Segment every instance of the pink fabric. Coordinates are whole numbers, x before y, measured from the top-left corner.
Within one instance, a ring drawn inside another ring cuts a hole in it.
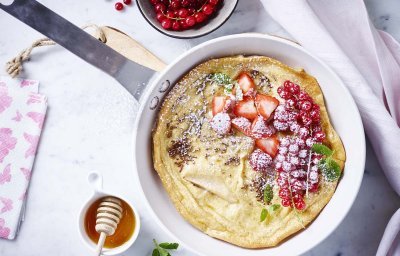
[[[261,0],[265,8],[275,20],[287,30],[302,46],[326,62],[341,78],[351,93],[360,111],[365,129],[387,178],[395,191],[400,195],[400,161],[398,161],[400,148],[400,45],[389,34],[377,30],[371,25],[365,5],[362,0]],[[400,220],[398,212],[389,223],[378,250],[378,255],[400,255],[400,250],[398,244]]]
[[[38,93],[38,82],[33,80],[15,80],[5,77],[0,77],[0,238],[10,239],[14,239],[18,231],[22,219],[26,193],[31,176],[33,164],[45,116],[47,105],[47,101],[46,97]]]

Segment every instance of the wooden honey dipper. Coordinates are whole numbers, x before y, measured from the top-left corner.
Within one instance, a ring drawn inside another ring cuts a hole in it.
[[[96,223],[95,229],[100,235],[97,246],[96,253],[97,256],[100,255],[105,241],[106,237],[114,234],[116,229],[119,222],[122,217],[122,213],[123,209],[121,200],[114,197],[104,197],[97,210]]]

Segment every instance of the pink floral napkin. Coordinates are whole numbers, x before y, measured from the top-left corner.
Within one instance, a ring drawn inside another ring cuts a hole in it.
[[[39,81],[20,79],[13,79],[6,77],[0,77],[0,238],[14,239],[19,229],[20,224],[23,218],[26,191],[28,187],[35,155],[37,148],[44,120],[47,107],[47,98],[38,93]]]

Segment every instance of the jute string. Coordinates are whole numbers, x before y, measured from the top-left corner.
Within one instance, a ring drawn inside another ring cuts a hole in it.
[[[33,49],[38,47],[54,45],[56,44],[55,42],[48,38],[43,38],[38,40],[37,40],[31,44],[31,46],[25,49],[21,52],[15,57],[6,63],[6,72],[13,78],[20,74],[23,68],[23,64],[24,62],[29,60]],[[106,37],[104,32],[101,27],[98,26],[93,24],[89,24],[91,25],[86,25],[81,28],[84,29],[84,30],[90,28],[94,29],[94,33],[92,35],[96,38],[104,43],[106,42]]]

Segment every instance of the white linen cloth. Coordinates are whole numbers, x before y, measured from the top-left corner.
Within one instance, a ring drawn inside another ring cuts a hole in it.
[[[30,179],[34,160],[44,120],[47,107],[47,98],[38,93],[39,81],[20,79],[13,79],[6,77],[0,77],[0,238],[9,239],[14,239],[18,232],[22,220],[24,216],[24,207],[26,199],[26,194]]]
[[[360,111],[366,133],[370,140],[381,166],[394,190],[400,195],[400,103],[400,45],[388,34],[375,28],[370,21],[364,2],[359,0],[260,0],[265,8],[274,19],[298,42],[305,48],[328,64],[340,77],[351,93]],[[398,210],[389,223],[376,255],[400,255],[400,249],[398,245],[400,234],[400,210]]]

